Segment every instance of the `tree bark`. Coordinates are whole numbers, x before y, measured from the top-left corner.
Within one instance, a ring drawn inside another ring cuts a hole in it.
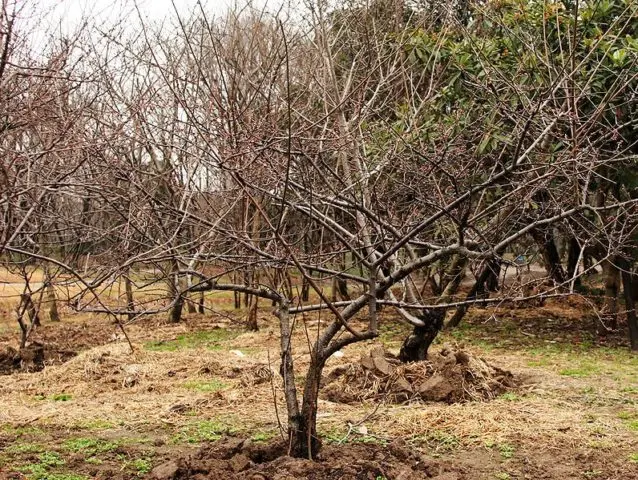
[[[607,334],[609,329],[616,329],[618,325],[617,314],[617,304],[620,282],[620,273],[615,263],[617,259],[606,259],[602,264],[605,288],[605,295],[603,307],[603,317],[608,325],[608,329],[605,324],[598,323],[597,328],[598,333],[602,335]]]
[[[541,249],[543,259],[548,276],[557,283],[562,285],[566,280],[566,276],[565,271],[561,263],[560,255],[551,229],[534,229],[531,233],[532,236]]]
[[[638,318],[636,312],[636,305],[637,281],[636,274],[633,273],[631,263],[623,259],[619,261],[619,267],[621,271],[621,275],[625,302],[630,344],[632,351],[638,351]]]
[[[486,282],[491,278],[495,278],[498,283],[498,273],[500,270],[500,260],[496,259],[497,260],[487,260],[480,273],[476,281],[466,296],[465,301],[470,301],[474,300],[486,292]],[[452,317],[447,323],[446,328],[453,328],[458,326],[467,312],[471,304],[466,304],[457,307]]]
[[[57,306],[57,300],[55,292],[55,288],[53,284],[53,280],[50,272],[48,267],[45,267],[45,276],[46,292],[47,302],[49,310],[49,317],[50,321],[55,322],[59,322],[60,318]]]
[[[198,310],[198,311],[200,314],[204,314],[205,312],[205,298],[204,293],[203,291],[199,293]]]
[[[317,434],[316,428],[316,424],[318,404],[318,397],[320,385],[321,375],[325,362],[322,356],[313,351],[311,355],[311,362],[305,379],[305,383],[301,413],[299,419],[298,429],[293,436],[291,455],[300,458],[306,458],[313,460],[318,454],[321,447],[321,442]]]
[[[426,310],[419,318],[425,322],[425,326],[415,326],[412,333],[404,341],[399,354],[399,359],[405,363],[425,360],[429,349],[433,341],[443,327],[445,313],[444,309],[438,309],[436,310]]]
[[[128,315],[128,319],[132,321],[135,316],[135,304],[133,292],[132,282],[129,275],[130,271],[124,277],[125,289],[127,305],[127,310],[129,311]]]
[[[567,273],[567,278],[572,279],[577,273],[578,268],[578,264],[581,254],[581,248],[580,244],[576,238],[572,237],[569,242],[568,254]],[[580,285],[580,278],[577,278],[575,282],[576,286]]]

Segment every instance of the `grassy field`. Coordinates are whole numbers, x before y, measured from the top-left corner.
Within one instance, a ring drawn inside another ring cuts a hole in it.
[[[96,478],[145,478],[158,463],[195,451],[201,445],[231,434],[265,443],[280,436],[275,404],[282,413],[281,382],[278,373],[278,330],[265,305],[260,314],[260,332],[246,333],[232,315],[189,315],[181,325],[167,325],[159,318],[148,318],[127,328],[136,350],[132,354],[111,321],[97,316],[67,314],[60,324],[46,324],[36,332],[36,340],[79,352],[73,359],[34,373],[21,372],[3,376],[0,385],[0,478],[24,478],[38,480],[74,480]],[[449,344],[463,349],[515,374],[520,386],[490,401],[449,404],[417,403],[402,405],[364,403],[349,405],[320,400],[319,429],[325,443],[384,445],[396,439],[455,469],[462,479],[638,479],[638,359],[612,339],[601,342],[585,332],[591,330],[581,305],[564,301],[533,308],[474,310],[462,328],[443,334],[433,350]],[[379,339],[346,348],[343,357],[330,359],[327,369],[356,360],[378,343],[395,353],[407,331],[384,311]],[[307,340],[300,321],[295,332],[296,365],[301,374],[307,362]],[[11,317],[4,314],[0,323],[0,339],[4,345],[17,345],[17,330]],[[217,297],[227,310],[232,310],[231,296]],[[317,318],[309,316],[305,323],[316,327]]]

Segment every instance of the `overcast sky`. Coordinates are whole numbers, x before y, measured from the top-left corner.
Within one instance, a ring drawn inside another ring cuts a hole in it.
[[[128,18],[133,25],[138,16],[135,6],[136,4],[146,21],[160,21],[169,16],[174,16],[176,8],[179,14],[185,16],[197,6],[198,0],[31,0],[32,4],[27,9],[23,10],[22,15],[28,17],[31,24],[38,24],[37,30],[47,30],[52,26],[71,31],[80,24],[82,20],[87,18],[98,19],[103,24],[121,21],[127,22]],[[243,3],[242,1],[226,0],[201,0],[206,12],[213,15],[220,15],[233,3]],[[253,4],[258,7],[265,5],[272,6],[280,5],[287,0],[253,0]],[[13,0],[20,4],[22,0]]]
[[[145,23],[157,23],[168,17],[174,18],[176,9],[180,16],[186,17],[195,9],[199,9],[197,0],[12,0],[19,6],[23,7],[20,13],[20,23],[29,34],[32,46],[37,50],[43,49],[42,46],[48,42],[54,32],[60,32],[71,37],[85,19],[90,19],[90,23],[107,28],[112,25],[119,24],[125,28],[139,28],[139,10]],[[243,4],[246,0],[201,0],[207,15],[214,16],[220,15],[233,4]],[[252,0],[253,5],[260,8],[266,5],[274,9],[291,0]]]

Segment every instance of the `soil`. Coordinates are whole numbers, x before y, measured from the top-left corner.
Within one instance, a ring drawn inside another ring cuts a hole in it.
[[[65,362],[76,355],[75,351],[61,348],[55,345],[49,344],[46,345],[38,342],[33,342],[22,349],[18,350],[6,345],[0,345],[0,375],[6,375],[11,374],[17,371],[30,372],[42,371],[48,365],[60,364]]]
[[[366,400],[385,400],[391,403],[401,403],[415,400],[452,403],[473,400],[485,400],[493,398],[515,387],[517,383],[512,373],[494,366],[464,350],[447,348],[428,356],[426,361],[403,364],[394,356],[380,347],[376,347],[367,354],[362,356],[359,362],[336,367],[324,378],[323,398],[335,402],[351,404]]]
[[[190,480],[221,479],[282,480],[320,479],[351,480],[366,479],[375,480],[379,478],[409,480],[432,478],[440,480],[460,480],[464,477],[456,472],[445,472],[442,466],[408,448],[399,442],[393,442],[386,446],[357,444],[324,447],[316,461],[294,458],[285,455],[285,445],[278,443],[266,445],[235,438],[225,438],[210,446],[206,446],[193,455],[169,461],[158,466],[151,472],[151,478],[158,480]]]

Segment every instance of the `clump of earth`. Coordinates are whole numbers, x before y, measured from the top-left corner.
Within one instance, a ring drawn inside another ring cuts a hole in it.
[[[236,438],[229,437],[202,448],[192,455],[168,461],[156,467],[150,474],[150,478],[157,480],[202,480],[215,479],[286,480],[313,480],[326,479],[353,480],[366,479],[375,480],[379,478],[409,480],[431,479],[436,480],[461,480],[465,478],[462,472],[451,471],[446,467],[408,448],[400,442],[394,442],[384,446],[379,445],[351,444],[336,446],[328,445],[322,448],[320,455],[313,461],[306,459],[287,457],[284,443],[262,444]]]
[[[328,373],[324,379],[321,394],[322,398],[335,402],[351,404],[369,400],[397,403],[416,401],[453,403],[474,400],[488,400],[516,387],[516,382],[512,373],[490,364],[486,361],[463,350],[445,347],[441,351],[429,354],[427,360],[405,364],[381,347],[376,347],[366,354],[357,362],[337,367]]]

